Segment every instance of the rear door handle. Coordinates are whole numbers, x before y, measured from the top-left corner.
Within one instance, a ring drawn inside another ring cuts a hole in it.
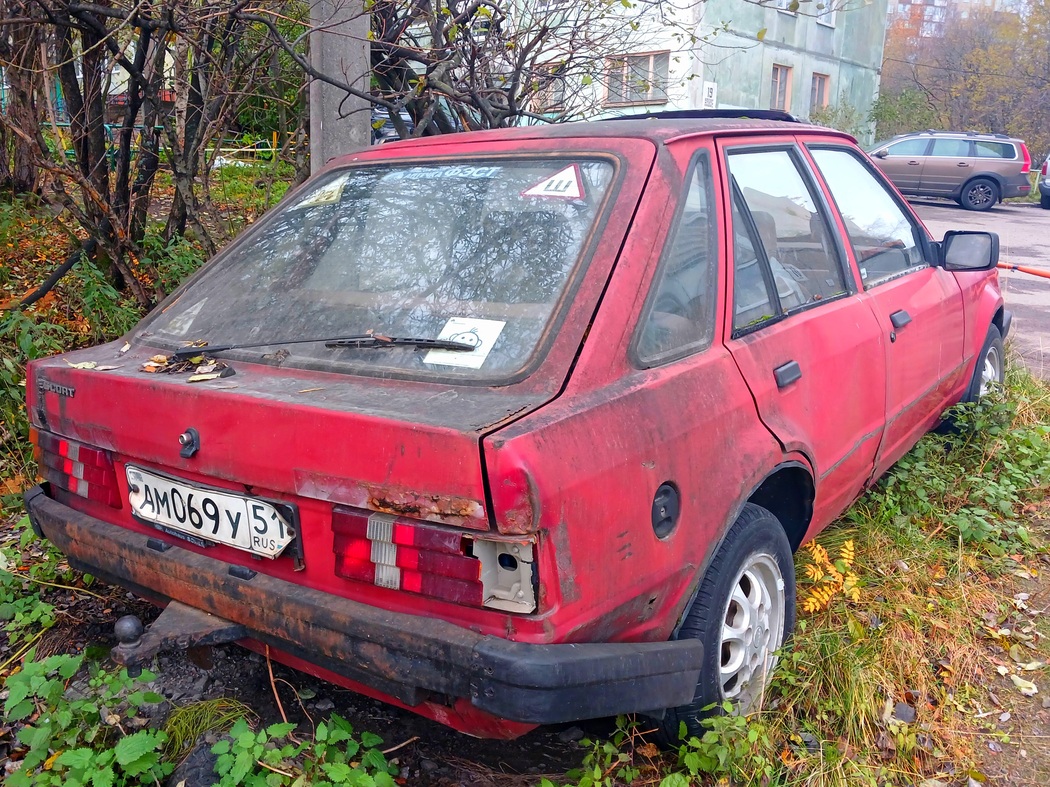
[[[918,165],[921,163],[918,161],[907,161],[908,165]]]
[[[965,162],[961,162],[956,164],[956,166],[961,168],[965,168],[971,166],[967,163]]]
[[[792,360],[774,369],[774,376],[779,390],[782,389],[801,378],[802,374],[800,366],[797,362]]]
[[[898,310],[890,315],[891,324],[893,325],[894,329],[900,330],[909,324],[912,320],[908,312],[904,310]]]

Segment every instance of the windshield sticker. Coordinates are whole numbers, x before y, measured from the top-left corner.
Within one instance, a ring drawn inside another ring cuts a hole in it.
[[[534,197],[564,199],[581,199],[585,196],[580,169],[578,165],[574,164],[563,169],[554,175],[547,178],[530,188],[522,192],[522,197]]]
[[[400,181],[430,180],[436,177],[447,178],[456,178],[489,179],[497,177],[501,171],[501,166],[486,166],[452,165],[454,166],[430,167],[417,167],[394,170],[382,176],[383,182]]]
[[[425,363],[476,369],[481,368],[506,324],[505,320],[501,321],[462,317],[451,317],[436,338],[440,340],[446,340],[467,343],[475,348],[471,351],[445,350],[430,350],[424,358]]]
[[[344,175],[328,183],[312,192],[294,207],[294,209],[299,209],[334,204],[338,203],[340,199],[344,188],[349,179],[349,175]]]

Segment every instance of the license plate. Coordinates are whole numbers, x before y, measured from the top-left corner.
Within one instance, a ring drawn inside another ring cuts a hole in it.
[[[129,503],[135,516],[198,544],[220,543],[269,558],[276,558],[295,537],[295,531],[274,505],[259,499],[216,491],[181,482],[129,465],[126,469],[129,491]]]

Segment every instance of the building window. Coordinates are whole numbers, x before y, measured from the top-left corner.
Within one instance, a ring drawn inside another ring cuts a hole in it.
[[[829,75],[814,73],[812,77],[811,94],[811,112],[827,107],[828,103],[828,95]]]
[[[783,65],[774,64],[772,68],[771,83],[770,108],[776,110],[789,110],[791,94],[791,68]]]
[[[564,66],[558,65],[541,72],[537,78],[537,87],[535,93],[535,104],[540,112],[558,111],[565,107],[565,87]]]
[[[614,105],[656,103],[663,103],[667,101],[666,89],[668,84],[669,52],[618,56],[608,60],[608,87],[607,104]]]
[[[774,0],[772,6],[782,13],[796,15],[800,5],[800,0]]]
[[[834,3],[837,0],[826,0],[822,3],[818,0],[816,7],[817,11],[816,16],[817,23],[823,25],[831,27],[835,27],[835,21],[836,9]]]

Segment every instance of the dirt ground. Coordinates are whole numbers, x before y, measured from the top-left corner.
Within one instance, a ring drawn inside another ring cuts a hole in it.
[[[1044,786],[1050,782],[1050,683],[1046,667],[1028,674],[1040,692],[1027,698],[1013,685],[1009,677],[999,674],[995,668],[1013,666],[1013,655],[1001,642],[989,641],[986,654],[989,666],[986,705],[988,730],[1006,733],[1008,740],[1001,742],[990,739],[982,744],[983,756],[981,772],[992,783],[1005,785]],[[1042,554],[1037,575],[1022,569],[1004,578],[1008,583],[1005,595],[1013,598],[1015,608],[993,624],[1032,638],[1024,652],[1034,660],[1047,661],[1050,656],[1050,555]],[[1050,536],[1050,523],[1043,522],[1041,527],[1044,544]]]

